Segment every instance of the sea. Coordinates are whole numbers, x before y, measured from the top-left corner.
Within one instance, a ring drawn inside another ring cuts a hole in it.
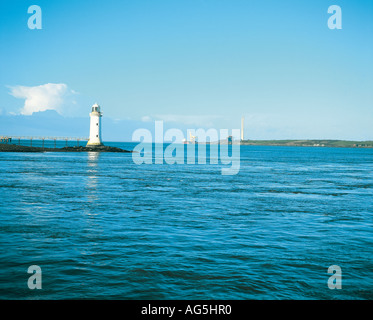
[[[241,146],[239,156],[240,168],[238,174],[222,175],[223,164],[176,163],[172,164],[135,164],[130,153],[100,153],[90,152],[0,153],[0,299],[73,299],[144,300],[152,299],[255,300],[335,300],[346,299],[369,300],[373,298],[373,149],[350,148],[256,146]],[[113,142],[107,144],[132,151],[136,144]],[[32,266],[36,266],[40,272],[37,280]],[[42,288],[31,287],[38,282]]]

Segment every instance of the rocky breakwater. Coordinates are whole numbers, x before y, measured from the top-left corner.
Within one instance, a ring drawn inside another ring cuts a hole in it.
[[[0,152],[108,152],[127,153],[131,153],[132,151],[125,150],[120,148],[108,146],[90,146],[86,147],[82,146],[67,147],[59,148],[49,148],[35,147],[18,145],[10,144],[0,144]]]
[[[117,152],[126,153],[130,153],[133,151],[130,151],[115,147],[101,145],[99,146],[88,146],[84,147],[84,146],[65,147],[58,149],[58,151],[63,152]]]

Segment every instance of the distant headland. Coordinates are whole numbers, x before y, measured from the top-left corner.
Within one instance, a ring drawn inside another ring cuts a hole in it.
[[[239,143],[242,145],[273,146],[288,146],[311,147],[326,147],[347,148],[373,148],[373,141],[357,141],[335,140],[243,140]]]

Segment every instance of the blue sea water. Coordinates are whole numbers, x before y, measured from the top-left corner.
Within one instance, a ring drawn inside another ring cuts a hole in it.
[[[237,175],[221,175],[221,165],[193,165],[189,164],[135,165],[130,154],[110,153],[0,153],[0,299],[373,299],[372,231],[373,201],[373,149],[241,146],[240,170]],[[30,290],[26,284],[31,275],[26,272],[30,265],[38,265],[42,270],[42,289]],[[342,269],[342,288],[331,290],[328,286],[328,268],[336,264]],[[112,143],[110,145],[133,150],[134,143]]]

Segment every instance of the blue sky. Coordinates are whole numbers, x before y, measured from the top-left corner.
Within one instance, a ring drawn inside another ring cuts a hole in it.
[[[7,119],[21,113],[33,119],[32,111],[54,109],[64,117],[87,118],[92,103],[99,102],[104,112],[104,116],[118,122],[124,121],[147,127],[155,120],[165,120],[169,126],[177,128],[239,128],[241,116],[245,116],[245,137],[253,139],[294,139],[315,138],[373,140],[373,1],[317,1],[181,0],[74,1],[21,1],[1,0],[0,8],[0,134],[8,134],[4,130]],[[342,30],[330,30],[327,26],[328,6],[338,4],[342,10]],[[27,8],[35,3],[42,8],[42,30],[29,30]],[[132,126],[123,126],[123,139],[117,131],[118,140],[130,138]],[[103,134],[111,130],[103,127]]]

